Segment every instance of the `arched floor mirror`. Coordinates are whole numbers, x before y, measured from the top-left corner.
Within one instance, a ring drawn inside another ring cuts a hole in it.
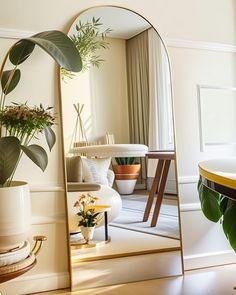
[[[64,145],[67,173],[67,197],[70,237],[70,254],[72,290],[77,290],[121,283],[179,275],[183,274],[182,260],[181,237],[176,163],[172,160],[165,187],[164,195],[156,223],[151,225],[153,207],[147,220],[143,221],[146,208],[156,171],[157,160],[147,159],[145,150],[142,155],[138,153],[124,153],[125,157],[133,155],[142,167],[133,191],[121,191],[128,182],[122,182],[120,190],[112,165],[121,154],[116,152],[117,147],[133,151],[146,146],[149,151],[158,151],[175,154],[170,66],[166,49],[161,37],[146,19],[132,11],[119,7],[104,6],[92,8],[80,13],[72,25],[68,34],[77,45],[82,57],[83,69],[79,74],[72,74],[61,70],[61,98]],[[99,215],[102,220],[95,229],[93,239],[85,245],[79,224],[78,207],[73,207],[81,195],[89,193],[98,198],[98,205],[105,205],[110,210],[103,210]],[[106,216],[108,216],[108,226],[104,225]],[[92,150],[92,154],[85,153]]]

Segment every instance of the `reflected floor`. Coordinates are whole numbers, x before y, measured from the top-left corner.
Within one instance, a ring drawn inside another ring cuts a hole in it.
[[[72,262],[88,261],[92,259],[97,260],[97,259],[113,257],[113,258],[149,253],[156,253],[166,251],[174,251],[180,249],[180,242],[179,240],[148,234],[130,230],[109,226],[109,234],[111,241],[104,245],[97,247],[93,248],[77,249],[73,246],[71,249],[72,257]],[[95,230],[94,240],[104,240],[104,229],[105,228],[101,227]]]
[[[143,190],[137,190],[134,194],[125,196],[121,196],[122,200],[122,210],[118,217],[113,221],[110,225],[117,227],[128,229],[145,233],[149,234],[158,235],[171,238],[180,239],[179,228],[178,207],[177,200],[176,196],[165,195],[161,207],[160,212],[157,223],[155,227],[150,226],[153,213],[153,205],[148,221],[143,223],[143,217],[148,197],[148,192]],[[155,198],[153,204],[156,200]]]
[[[96,247],[82,249],[73,245],[71,248],[72,254],[72,262],[88,261],[114,257],[124,257],[150,253],[156,253],[166,251],[171,251],[180,250],[179,230],[178,221],[178,215],[177,198],[165,196],[161,209],[158,221],[156,227],[150,227],[152,212],[152,210],[148,222],[142,222],[143,215],[148,195],[147,191],[139,190],[132,195],[122,196],[122,211],[118,217],[108,226],[110,242]],[[104,241],[104,226],[96,228],[93,240],[96,241]],[[82,239],[81,235],[77,233],[77,239]],[[73,242],[76,238],[76,236],[72,236]]]

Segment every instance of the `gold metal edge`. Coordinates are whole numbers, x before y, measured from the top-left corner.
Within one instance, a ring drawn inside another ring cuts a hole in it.
[[[236,189],[236,181],[219,175],[215,174],[212,172],[210,172],[201,167],[199,163],[199,171],[200,175],[209,180],[221,185],[232,189]]]
[[[87,243],[79,244],[71,244],[70,247],[71,250],[84,249],[90,248],[94,248],[102,246],[110,242],[111,240],[110,236],[108,239],[109,240],[99,241],[92,241],[91,244]]]
[[[177,247],[165,248],[161,249],[157,249],[141,251],[134,252],[128,253],[130,252],[124,253],[115,254],[107,255],[103,255],[101,256],[84,258],[72,259],[72,265],[78,264],[82,262],[88,262],[101,260],[105,260],[118,258],[122,258],[126,257],[143,255],[148,254],[154,254],[168,252],[181,251],[181,247],[179,246]]]
[[[67,259],[67,263],[70,274],[69,279],[69,285],[68,287],[72,288],[72,275],[71,277],[72,267],[70,262],[71,260],[70,241],[69,220],[69,216],[67,198],[68,186],[67,188],[66,170],[65,147],[64,140],[65,136],[64,131],[63,117],[62,98],[62,88],[61,84],[62,82],[61,78],[60,71],[61,68],[57,65],[57,74],[58,72],[57,81],[58,101],[58,107],[60,115],[59,116],[59,120],[58,118],[60,128],[59,128],[61,135],[61,150],[62,170],[62,176],[64,187],[64,193],[63,191],[64,199],[65,214],[66,222],[66,241]]]
[[[126,253],[120,254],[124,256],[116,257],[117,258],[132,256],[137,255],[157,253],[173,251],[181,251],[181,260],[182,274],[184,274],[184,269],[183,246],[182,233],[181,214],[179,197],[178,174],[177,154],[176,137],[176,128],[174,112],[174,94],[173,87],[172,68],[170,56],[168,49],[164,41],[159,32],[159,28],[155,26],[145,17],[141,13],[134,10],[130,8],[125,5],[119,5],[103,4],[99,5],[90,6],[78,12],[76,16],[72,18],[71,22],[67,24],[67,28],[68,34],[71,27],[74,23],[78,17],[87,11],[94,8],[105,7],[110,7],[119,8],[130,11],[138,15],[142,18],[146,20],[154,29],[158,35],[166,51],[168,62],[168,66],[170,74],[171,94],[172,98],[172,102],[171,106],[173,115],[173,119],[172,121],[173,125],[174,139],[174,148],[176,157],[175,162],[176,183],[176,187],[178,198],[177,197],[178,203],[178,216],[180,236],[180,247],[168,248],[154,252],[153,250],[149,251],[142,251],[142,253],[137,252],[137,254],[130,255],[130,253]],[[61,88],[61,84],[60,69],[58,66],[58,73],[59,79],[58,84],[59,88],[58,93],[59,91],[59,100],[60,118],[62,138],[63,166],[63,170],[65,186],[66,190],[65,191],[66,210],[67,228],[67,247],[69,252],[68,261],[72,258],[70,249],[69,238],[69,225],[68,218],[67,195],[66,170],[65,163],[64,135],[63,124],[62,97]],[[72,278],[71,274],[72,270],[72,266],[69,262],[70,276],[70,285],[72,288]],[[80,259],[79,262],[90,261],[94,261],[92,260]],[[108,259],[106,256],[102,256],[101,258],[95,260]]]

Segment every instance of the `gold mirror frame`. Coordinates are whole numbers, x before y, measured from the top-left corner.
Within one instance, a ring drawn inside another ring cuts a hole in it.
[[[138,13],[132,10],[123,7],[111,5],[104,5],[98,6],[91,7],[83,11],[76,16],[72,22],[70,29],[78,18],[85,13],[90,10],[99,8],[108,7],[122,9],[130,12],[145,20],[155,31],[159,38],[165,50],[168,61],[169,72],[170,76],[170,89],[172,101],[171,105],[172,109],[173,119],[172,117],[173,123],[174,150],[176,151],[175,138],[175,124],[174,115],[173,108],[174,110],[173,103],[174,105],[173,98],[172,82],[171,69],[170,60],[167,49],[163,40],[158,32],[152,24],[144,17]],[[182,275],[183,273],[183,258],[181,226],[180,217],[179,193],[178,188],[178,180],[177,182],[178,177],[177,164],[175,160],[176,189],[177,191],[178,219],[179,224],[180,242],[180,249],[181,261]],[[73,282],[73,266],[71,262],[71,246],[69,236],[70,238],[69,230],[69,226],[67,222],[68,228],[67,226],[68,234],[68,242],[69,260],[70,272],[71,286],[73,290],[79,290]],[[65,150],[64,140],[65,140],[63,128],[63,112],[62,99],[63,99],[61,91],[62,83],[64,83],[59,78],[60,84],[60,106],[62,129],[62,149],[64,156],[66,155]],[[67,206],[67,190],[68,192],[66,174],[65,156],[64,158],[64,164],[63,162],[64,172],[66,193],[66,204]],[[133,255],[148,254],[153,253],[157,252],[147,251],[146,254],[144,250],[141,252],[134,252]],[[130,253],[122,253],[115,258],[122,257],[131,257]],[[79,262],[91,261],[92,260],[80,258]],[[108,257],[104,256],[97,257],[97,260],[105,259]],[[68,207],[66,206],[66,217],[68,223]],[[75,248],[84,248],[79,246],[72,246]],[[167,247],[164,251],[170,251]],[[163,251],[158,251],[161,252]]]

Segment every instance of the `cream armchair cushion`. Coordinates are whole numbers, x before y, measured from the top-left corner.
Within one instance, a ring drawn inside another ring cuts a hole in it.
[[[109,169],[111,162],[111,158],[87,158],[83,157],[82,159],[81,157],[82,163],[82,176],[83,182],[92,182],[104,185],[112,186],[113,182],[112,179],[112,175],[113,171],[109,170]]]
[[[114,180],[114,172],[109,169],[111,161],[111,158],[89,158],[78,156],[66,157],[66,166],[67,176],[68,188],[73,189],[75,192],[77,186],[78,191],[80,191],[79,185],[85,183],[90,183],[87,185],[95,184],[106,185],[112,187]],[[95,190],[94,188],[90,189],[83,189],[86,190]]]
[[[82,164],[81,157],[79,156],[74,156],[72,157],[66,157],[66,165],[67,181],[70,182],[82,182]]]

